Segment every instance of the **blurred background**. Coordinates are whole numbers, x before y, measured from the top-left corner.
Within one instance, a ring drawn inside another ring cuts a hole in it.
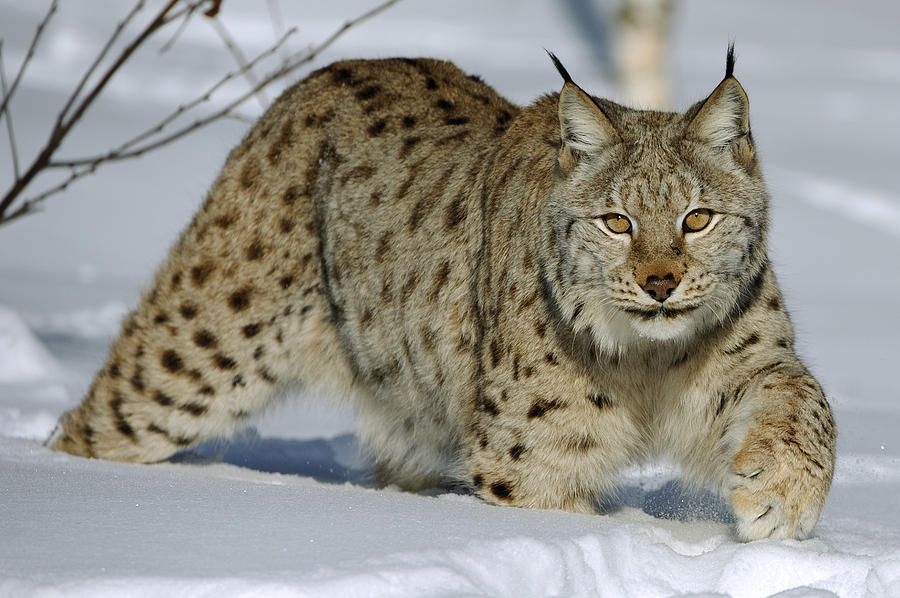
[[[800,350],[827,389],[837,413],[842,451],[900,456],[900,394],[896,381],[900,314],[893,302],[900,293],[900,64],[900,3],[890,0],[855,3],[837,0],[602,1],[460,0],[453,2],[404,0],[346,32],[315,60],[294,73],[286,83],[334,60],[353,57],[428,56],[452,60],[519,104],[560,88],[561,83],[543,49],[555,51],[578,83],[592,93],[625,103],[682,110],[709,93],[723,76],[727,43],[735,40],[738,58],[736,74],[750,95],[752,127],[773,196],[771,253],[798,328]],[[108,164],[45,202],[42,211],[0,227],[0,304],[14,311],[47,350],[46,367],[33,378],[0,374],[0,433],[36,438],[48,431],[57,412],[79,400],[126,311],[204,197],[227,154],[278,89],[272,88],[242,105],[238,119],[222,119],[139,159]],[[93,155],[143,131],[235,68],[235,59],[207,18],[198,15],[180,32],[169,51],[159,52],[179,27],[175,24],[149,41],[126,64],[62,145],[60,156]],[[131,3],[118,0],[64,1],[46,31],[10,106],[21,163],[27,163],[45,142],[59,108]],[[299,28],[289,47],[296,52],[325,39],[346,20],[376,6],[369,0],[315,2],[225,0],[216,18],[247,57],[268,49],[288,27]],[[259,425],[262,435],[326,437],[350,430],[349,414],[338,409],[301,404],[285,407]],[[11,82],[48,3],[0,0],[0,26],[7,83]],[[0,188],[9,188],[13,174],[5,121],[0,128]],[[248,84],[240,77],[202,108],[207,111],[223,105]],[[129,30],[134,34],[163,3],[154,1]],[[4,346],[0,331],[0,353],[26,350],[10,341]]]

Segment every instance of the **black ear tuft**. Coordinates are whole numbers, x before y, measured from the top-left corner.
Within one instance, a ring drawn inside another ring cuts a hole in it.
[[[557,70],[563,79],[565,83],[574,83],[571,77],[566,69],[554,53],[549,51],[545,49]]]
[[[734,76],[733,73],[736,60],[734,50],[734,41],[731,41],[728,46],[726,60],[726,72],[725,77],[726,79]]]

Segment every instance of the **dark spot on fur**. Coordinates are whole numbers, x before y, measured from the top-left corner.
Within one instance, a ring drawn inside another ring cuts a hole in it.
[[[596,406],[601,409],[606,408],[612,406],[612,402],[608,395],[600,392],[595,392],[588,395],[588,400],[592,402]]]
[[[154,323],[158,325],[166,323],[169,321],[169,317],[164,313],[159,313],[154,316],[153,321]]]
[[[526,450],[524,445],[520,444],[515,444],[509,451],[510,456],[513,460],[518,461],[521,457],[524,451]]]
[[[527,413],[527,417],[530,419],[540,418],[550,411],[561,408],[563,405],[555,400],[550,401],[536,400],[530,407]]]
[[[299,198],[305,194],[305,191],[303,187],[299,185],[294,185],[287,188],[284,192],[282,196],[283,202],[287,205],[293,205],[296,201]]]
[[[480,474],[475,474],[472,479],[474,487],[479,488],[483,485],[483,476]]]
[[[335,83],[340,84],[350,83],[353,79],[353,73],[350,69],[346,68],[337,68],[332,71],[332,78]]]
[[[427,77],[426,79],[425,86],[427,90],[431,90],[432,91],[437,89],[438,87],[437,83],[433,77]]]
[[[283,234],[287,234],[291,233],[295,225],[292,219],[286,218],[282,218],[279,223],[279,229]]]
[[[117,393],[114,399],[110,402],[110,406],[113,412],[117,430],[123,435],[134,441],[136,440],[136,435],[134,430],[125,417],[121,409],[125,399],[119,394]]]
[[[139,365],[136,370],[132,376],[129,381],[133,389],[138,392],[143,392],[145,388],[145,383],[143,379],[143,368]]]
[[[453,125],[451,126],[467,124],[471,120],[467,117],[459,116],[457,117],[449,117],[445,118],[444,123],[447,125]]]
[[[216,366],[220,369],[225,370],[233,370],[236,366],[236,362],[231,358],[221,353],[217,353],[214,357],[214,362]]]
[[[499,344],[496,338],[493,338],[490,343],[489,348],[490,349],[491,365],[492,368],[496,368],[499,363],[501,358],[501,354]]]
[[[213,387],[209,385],[204,385],[197,391],[201,394],[207,396],[211,396],[215,394],[215,391]]]
[[[386,127],[386,121],[383,119],[379,119],[370,125],[367,131],[370,137],[376,137],[382,134]]]
[[[748,348],[758,343],[760,339],[757,333],[752,333],[741,341],[735,346],[723,352],[727,355],[736,355],[743,352]]]
[[[170,281],[172,289],[176,289],[181,286],[182,276],[181,272],[176,272],[172,274]]]
[[[465,193],[460,193],[447,206],[444,213],[444,225],[447,230],[454,228],[464,220],[466,216]]]
[[[214,266],[208,262],[203,263],[191,268],[190,273],[192,284],[196,287],[202,286],[210,276],[214,269]]]
[[[294,281],[294,277],[290,275],[285,275],[279,279],[279,285],[284,289],[288,289],[292,285]]]
[[[391,241],[393,234],[393,230],[387,230],[380,236],[376,245],[376,249],[375,258],[378,263],[382,263],[391,247]]]
[[[170,407],[174,403],[173,399],[164,393],[160,391],[156,391],[152,397],[153,401],[160,405],[164,407]]]
[[[771,310],[780,310],[781,308],[781,303],[778,298],[779,297],[773,297],[769,300],[768,305]]]
[[[442,98],[437,100],[435,104],[437,108],[448,112],[454,110],[454,104],[450,101],[446,99]]]
[[[402,120],[402,124],[403,128],[409,129],[414,127],[417,121],[416,117],[411,115],[405,115]]]
[[[264,254],[264,250],[262,245],[259,241],[255,241],[247,247],[245,255],[247,260],[251,261],[255,261],[260,259]]]
[[[263,345],[258,345],[255,349],[252,355],[254,360],[258,360],[262,358],[264,355],[264,349]]]
[[[355,94],[357,99],[364,101],[370,100],[380,93],[381,87],[377,85],[370,85],[360,90]]]
[[[405,159],[409,155],[412,150],[420,141],[420,137],[416,136],[408,136],[403,139],[403,144],[400,151],[400,158]]]
[[[218,227],[224,229],[228,229],[235,221],[235,217],[231,214],[225,214],[216,217],[213,221],[213,224]]]
[[[414,271],[410,272],[404,285],[401,290],[401,299],[404,303],[409,299],[412,293],[418,285],[418,273]]]
[[[444,260],[435,273],[432,282],[428,295],[429,300],[433,302],[437,301],[441,290],[447,283],[451,270],[451,268],[449,260]]]
[[[193,338],[194,342],[198,347],[205,348],[214,348],[217,344],[217,338],[208,330],[204,329],[196,332]]]
[[[476,410],[486,413],[492,416],[496,416],[499,415],[499,410],[495,402],[482,393],[477,396],[476,403]]]
[[[271,373],[267,368],[261,366],[257,368],[256,372],[259,377],[266,382],[270,384],[273,384],[277,382],[277,378],[273,375]]]
[[[184,365],[181,356],[175,351],[170,349],[164,351],[161,356],[161,364],[163,368],[172,373],[178,372],[182,370]]]
[[[229,305],[233,311],[237,312],[245,310],[249,307],[251,289],[248,287],[244,287],[230,294],[228,301]]]
[[[499,499],[507,499],[511,497],[512,492],[510,486],[507,482],[493,482],[490,487],[491,492]]]
[[[179,311],[183,318],[187,320],[191,320],[196,317],[198,312],[196,306],[189,303],[185,303],[180,306]]]
[[[242,327],[242,332],[245,338],[251,338],[255,336],[260,332],[261,328],[261,323],[252,323],[246,325]]]
[[[120,377],[121,373],[120,367],[118,363],[112,363],[108,369],[108,374],[112,379],[116,379]]]
[[[191,416],[198,417],[203,415],[207,413],[208,409],[206,405],[195,403],[186,403],[188,404],[179,405],[178,410],[191,415]]]
[[[240,183],[244,189],[251,189],[257,182],[260,175],[260,168],[256,160],[251,158],[245,160],[240,172]]]
[[[499,134],[505,132],[508,127],[510,121],[513,115],[507,110],[502,110],[497,114],[494,131]]]

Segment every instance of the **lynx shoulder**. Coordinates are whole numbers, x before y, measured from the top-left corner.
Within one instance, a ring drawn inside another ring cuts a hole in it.
[[[623,467],[664,454],[680,465],[688,482],[711,487],[731,502],[740,538],[806,537],[818,520],[833,475],[835,428],[824,394],[794,352],[792,328],[766,254],[768,199],[751,133],[748,97],[734,75],[730,48],[725,77],[711,94],[681,114],[635,110],[586,94],[553,56],[564,83],[561,91],[519,108],[450,63],[427,59],[349,60],[319,70],[284,93],[230,156],[202,206],[130,317],[81,405],[63,416],[50,444],[56,450],[98,458],[154,463],[211,437],[227,435],[292,387],[350,397],[359,415],[360,438],[375,459],[382,481],[413,489],[462,482],[489,503],[591,512]]]

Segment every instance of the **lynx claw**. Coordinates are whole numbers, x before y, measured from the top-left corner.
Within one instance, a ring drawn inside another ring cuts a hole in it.
[[[821,478],[811,475],[809,469],[789,466],[786,462],[796,459],[792,454],[777,457],[770,455],[763,456],[768,462],[764,467],[735,467],[732,478],[730,501],[736,521],[736,534],[743,541],[748,541],[767,538],[776,539],[802,539],[808,537],[818,519],[824,504],[824,498],[828,488],[827,482]],[[735,460],[736,464],[747,460],[747,455],[739,455]]]

